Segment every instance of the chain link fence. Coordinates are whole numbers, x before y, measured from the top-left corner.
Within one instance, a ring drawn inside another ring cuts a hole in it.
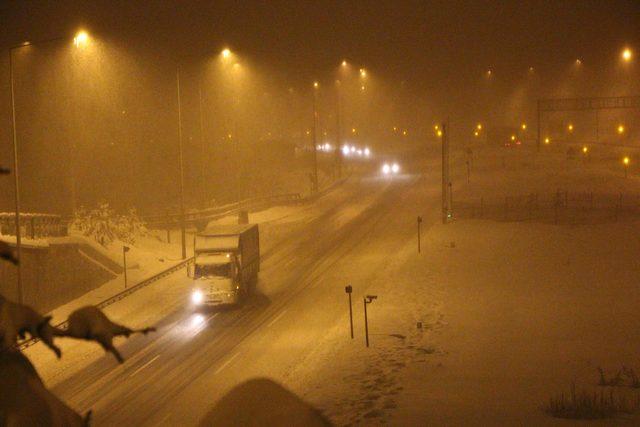
[[[551,193],[533,193],[513,196],[495,197],[481,197],[475,200],[454,202],[453,208],[454,218],[463,219],[486,219],[505,222],[532,221],[560,224],[593,224],[636,220],[640,219],[640,194],[624,193],[614,194],[606,193],[558,191]]]

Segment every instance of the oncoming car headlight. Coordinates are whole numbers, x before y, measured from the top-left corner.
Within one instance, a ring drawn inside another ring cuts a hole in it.
[[[382,173],[386,175],[390,174],[391,168],[388,163],[387,165],[386,162],[382,167]]]
[[[396,163],[394,163],[391,167],[392,172],[395,174],[397,174],[399,172],[400,168],[398,164]]]
[[[202,291],[198,290],[194,290],[191,295],[191,299],[194,304],[200,304],[203,302],[204,298]]]

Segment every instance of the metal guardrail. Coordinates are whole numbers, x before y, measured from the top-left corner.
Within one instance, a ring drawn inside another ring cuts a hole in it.
[[[302,196],[298,193],[288,193],[285,194],[249,199],[215,208],[210,208],[198,211],[185,213],[185,221],[187,225],[192,226],[199,222],[207,220],[211,220],[236,213],[242,210],[258,209],[262,207],[280,203],[291,203],[303,200]],[[158,215],[148,216],[144,218],[147,226],[159,228],[163,228],[178,225],[180,222],[180,214],[173,213],[166,215]]]
[[[99,309],[103,309],[117,302],[134,293],[159,280],[183,268],[192,262],[194,258],[189,258],[148,278],[101,302],[96,305]],[[17,347],[21,350],[23,350],[37,343],[40,339],[34,338],[29,339],[18,343]],[[68,322],[66,320],[54,326],[63,330],[68,328]]]
[[[21,229],[23,236],[32,239],[46,237],[59,237],[68,235],[67,225],[60,215],[36,213],[20,213]],[[0,212],[0,234],[16,236],[15,212]]]

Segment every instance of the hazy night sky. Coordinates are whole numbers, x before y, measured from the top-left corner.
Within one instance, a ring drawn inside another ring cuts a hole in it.
[[[116,39],[120,42],[163,46],[181,54],[197,54],[217,51],[226,44],[262,62],[285,68],[302,81],[308,81],[347,58],[391,79],[405,79],[418,87],[429,89],[426,94],[440,97],[443,83],[456,85],[473,83],[489,68],[506,80],[515,79],[530,66],[550,73],[578,56],[593,64],[605,63],[617,55],[622,44],[638,45],[640,34],[640,3],[636,1],[450,1],[397,1],[340,2],[234,1],[5,1],[2,8],[3,46],[29,40],[45,39],[72,33],[79,27],[83,27],[100,37]]]
[[[425,113],[410,125],[426,130],[446,115],[459,125],[460,135],[469,136],[468,127],[479,120],[501,124],[517,120],[533,121],[536,97],[547,96],[639,95],[640,83],[637,60],[620,73],[620,51],[625,45],[640,52],[640,1],[468,1],[452,0],[432,2],[386,1],[353,2],[227,1],[10,1],[0,2],[0,42],[4,52],[0,72],[0,163],[9,165],[12,157],[8,70],[8,48],[28,40],[36,42],[61,37],[70,41],[78,29],[85,29],[109,51],[85,83],[94,86],[91,115],[85,126],[94,131],[84,165],[90,175],[94,170],[107,171],[110,163],[145,178],[150,185],[164,179],[169,186],[173,181],[156,162],[175,163],[175,63],[186,58],[211,58],[227,46],[265,75],[306,95],[314,80],[329,83],[343,58],[356,67],[366,67],[375,81],[384,82],[387,88],[401,88],[413,96],[406,117],[418,110]],[[48,166],[61,162],[35,144],[48,144],[48,151],[59,156],[78,126],[74,118],[60,115],[56,109],[69,103],[69,85],[74,83],[68,60],[61,61],[66,42],[36,48],[43,56],[24,55],[16,60],[18,112],[23,166],[35,174],[24,192],[35,194],[52,179],[60,180],[61,171]],[[197,162],[196,144],[199,139],[194,115],[195,84],[187,78],[185,84],[185,129],[193,163]],[[121,188],[128,187],[118,170],[83,180],[87,186],[122,179]],[[572,71],[576,58],[582,59],[582,71],[577,75]],[[289,125],[291,114],[274,120],[281,125]],[[51,203],[44,199],[32,199],[34,208]],[[128,111],[120,121],[111,114],[119,109]],[[2,199],[12,200],[7,188],[1,189]],[[368,120],[374,123],[386,111],[378,106],[378,117]],[[140,197],[132,191],[127,205]],[[264,83],[264,90],[284,91]],[[322,117],[331,113],[328,99]],[[492,69],[491,81],[486,78],[486,70]],[[213,124],[229,127],[220,120]],[[221,89],[210,87],[212,95]],[[531,66],[536,74],[526,74]]]

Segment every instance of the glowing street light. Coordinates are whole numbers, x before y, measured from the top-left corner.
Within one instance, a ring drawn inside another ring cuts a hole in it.
[[[624,166],[625,174],[625,178],[629,177],[628,176],[628,169],[630,162],[630,158],[627,156],[625,156],[622,161],[622,162]]]
[[[512,140],[510,141],[515,141],[516,140],[516,136],[515,135],[511,135],[510,139]]]
[[[579,58],[575,60],[575,64],[578,66],[582,64],[581,58],[580,60]]]
[[[569,124],[567,127],[567,129],[569,132],[573,132],[574,128],[573,124]]]
[[[367,76],[367,73],[365,69],[363,68],[362,67],[359,71],[361,77],[363,77],[363,78]]]
[[[482,124],[480,123],[479,122],[476,126],[476,128],[478,131],[482,130]]]
[[[441,130],[439,128],[436,133],[438,137],[442,137],[442,133],[443,134]]]
[[[549,137],[545,137],[544,142],[547,145],[551,143],[549,142],[551,142]]]
[[[354,134],[355,135],[357,131],[356,128],[352,128],[351,130],[353,135]]]
[[[313,86],[316,90],[319,86],[319,84],[316,80],[313,84]]]
[[[78,47],[82,47],[86,45],[88,43],[89,37],[88,33],[85,31],[79,31],[76,35],[73,40],[75,46]]]
[[[346,60],[344,60],[341,62],[341,66],[343,67],[346,67],[348,64]]]
[[[222,57],[225,59],[229,58],[231,56],[231,52],[229,48],[224,48],[221,52]]]
[[[621,125],[618,125],[617,129],[617,133],[621,135],[622,134],[625,132],[625,128],[624,125],[620,124]]]
[[[527,126],[526,123],[522,123],[521,128],[522,130],[526,130]]]
[[[632,56],[632,52],[629,48],[625,48],[622,52],[621,56],[622,56],[623,61],[627,62],[631,61],[633,54]]]
[[[479,132],[478,131],[474,131],[474,136],[477,137],[479,136]]]
[[[583,146],[582,149],[583,154],[587,154],[588,152],[588,148],[587,146]]]

